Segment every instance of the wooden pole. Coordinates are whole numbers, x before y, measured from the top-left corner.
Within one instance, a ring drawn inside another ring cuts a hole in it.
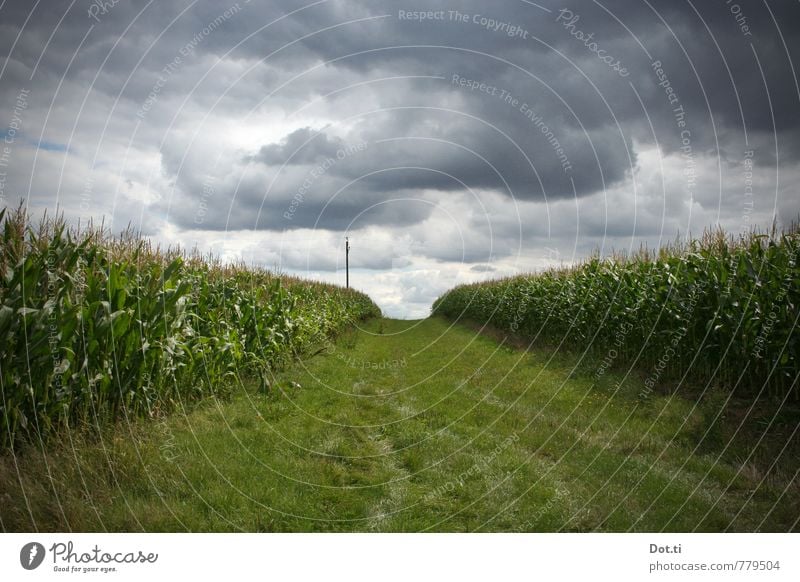
[[[349,238],[346,237],[346,288],[350,289],[349,288],[349,253],[350,247],[349,242]]]

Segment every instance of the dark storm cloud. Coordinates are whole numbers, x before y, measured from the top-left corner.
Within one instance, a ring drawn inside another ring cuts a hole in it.
[[[337,152],[343,149],[344,142],[339,138],[330,137],[323,132],[318,132],[306,127],[294,131],[290,134],[279,144],[264,145],[254,159],[267,165],[299,165],[337,157]]]
[[[226,230],[251,229],[276,231],[302,229],[352,230],[371,225],[402,227],[418,223],[430,214],[432,206],[428,204],[407,204],[418,195],[415,191],[395,190],[390,197],[378,200],[366,183],[332,175],[317,180],[311,179],[312,173],[324,167],[324,163],[314,165],[289,167],[276,177],[257,168],[246,172],[243,176],[233,175],[223,179],[203,182],[203,175],[190,180],[183,171],[171,196],[157,205],[161,213],[169,216],[169,220],[182,227],[191,229]]]
[[[490,265],[488,265],[478,264],[471,267],[470,270],[474,272],[480,272],[478,273],[489,272],[494,272],[498,269],[496,269]]]
[[[796,165],[798,154],[798,94],[790,58],[797,62],[800,4],[739,1],[736,14],[727,2],[541,2],[547,11],[525,2],[436,1],[419,4],[382,1],[276,2],[148,2],[137,0],[95,9],[90,1],[40,3],[6,2],[0,12],[0,48],[7,56],[0,93],[8,104],[23,86],[31,89],[26,125],[33,140],[43,128],[47,143],[66,144],[76,126],[75,141],[67,146],[74,165],[113,167],[129,151],[160,156],[160,175],[147,175],[136,163],[124,165],[125,172],[141,172],[135,187],[155,191],[141,203],[145,210],[182,228],[282,230],[313,227],[339,230],[357,223],[404,227],[424,221],[431,213],[424,205],[391,204],[393,199],[451,195],[469,189],[492,190],[519,200],[553,201],[584,197],[624,184],[639,164],[634,141],[680,155],[686,129],[693,156],[716,156],[734,169],[747,148],[762,164]],[[221,126],[207,127],[206,115],[228,118],[228,128],[246,127],[252,111],[280,111],[286,119],[303,106],[309,108],[283,130],[242,151],[220,151]],[[61,206],[80,205],[80,190],[61,189]],[[340,161],[336,156],[343,148],[365,142],[369,147]],[[336,160],[305,187],[311,173],[327,159]],[[437,16],[421,22],[408,14],[423,9]],[[59,180],[59,175],[36,176],[35,185]],[[44,186],[33,198],[46,200]],[[624,232],[625,226],[614,223],[613,232]],[[444,249],[440,259],[458,255]],[[40,165],[38,173],[57,164]]]

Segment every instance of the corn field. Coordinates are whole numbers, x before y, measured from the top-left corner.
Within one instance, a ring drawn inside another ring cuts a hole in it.
[[[81,232],[67,228],[63,220],[44,220],[35,229],[22,209],[12,213],[0,211],[2,238],[0,257],[0,447],[12,447],[21,439],[39,438],[74,425],[94,426],[123,417],[158,415],[190,401],[227,394],[245,377],[258,378],[267,389],[271,371],[289,359],[323,342],[327,337],[355,321],[380,314],[379,309],[366,295],[339,287],[272,274],[267,271],[227,265],[174,250],[163,251],[130,234],[115,238],[93,228]]]
[[[434,302],[433,312],[454,319],[462,318],[515,333],[532,341],[584,351],[610,365],[636,366],[645,376],[643,398],[666,381],[690,380],[702,386],[716,385],[742,394],[781,399],[800,396],[797,377],[800,372],[800,331],[798,325],[800,298],[800,232],[794,227],[789,232],[731,237],[720,231],[708,232],[699,240],[674,244],[657,252],[644,249],[632,256],[594,257],[577,266],[454,288]]]

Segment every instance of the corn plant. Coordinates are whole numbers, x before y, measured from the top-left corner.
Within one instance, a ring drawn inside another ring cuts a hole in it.
[[[457,287],[435,301],[433,312],[455,319],[462,318],[484,323],[536,340],[562,346],[576,347],[604,357],[612,350],[615,362],[637,365],[646,375],[646,385],[650,390],[661,382],[685,377],[701,383],[712,382],[728,389],[772,398],[800,397],[800,331],[798,327],[800,296],[800,233],[794,226],[789,232],[730,237],[719,231],[706,233],[700,240],[668,246],[656,252],[644,250],[630,257],[616,256],[605,259],[595,256],[573,267]]]
[[[0,447],[11,447],[22,438],[40,438],[77,423],[92,425],[127,416],[153,416],[170,410],[180,403],[227,394],[244,375],[258,378],[359,319],[380,315],[379,309],[366,295],[334,286],[281,277],[267,271],[223,264],[172,250],[163,251],[129,234],[115,238],[93,229],[80,232],[68,229],[62,219],[45,220],[35,229],[24,212],[1,210],[0,296]]]

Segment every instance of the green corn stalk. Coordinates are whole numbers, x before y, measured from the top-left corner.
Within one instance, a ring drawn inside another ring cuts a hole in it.
[[[702,383],[709,382],[747,394],[778,398],[800,398],[797,380],[800,373],[800,332],[798,318],[800,295],[800,233],[795,226],[789,232],[771,236],[755,234],[734,239],[718,231],[707,233],[699,240],[660,249],[658,253],[643,251],[630,257],[616,256],[602,260],[596,256],[575,267],[457,287],[437,299],[431,311],[452,319],[468,319],[522,335],[528,339],[585,350],[604,357],[613,345],[618,363],[634,364],[646,373],[658,369],[658,381],[683,378]]]
[[[381,314],[369,297],[354,291],[204,259],[161,250],[130,235],[114,238],[96,230],[70,231],[62,219],[46,220],[35,230],[24,212],[0,210],[0,391],[0,447],[9,448],[22,439],[45,437],[73,425],[95,426],[126,416],[155,416],[190,401],[227,395],[245,373],[258,378],[314,346],[315,342],[360,319]]]

